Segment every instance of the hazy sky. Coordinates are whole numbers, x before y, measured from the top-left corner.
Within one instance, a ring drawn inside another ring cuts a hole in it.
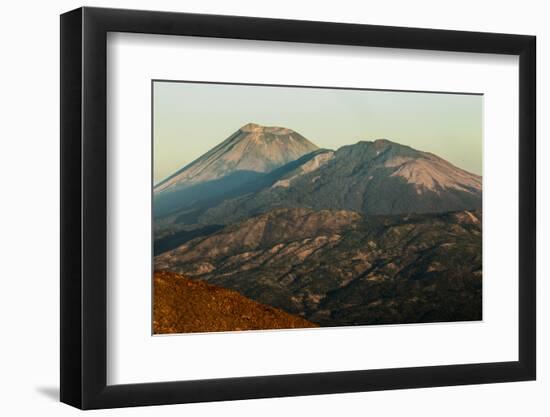
[[[388,139],[420,150],[434,153],[462,168],[481,175],[482,169],[482,95],[468,95],[377,91],[229,85],[174,82],[154,82],[154,182],[156,183],[209,150],[249,122],[270,126],[282,126],[295,130],[320,147],[333,149],[362,140]]]

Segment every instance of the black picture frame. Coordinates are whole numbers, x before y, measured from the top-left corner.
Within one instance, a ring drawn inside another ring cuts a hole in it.
[[[531,36],[304,21],[83,7],[61,15],[61,358],[61,401],[82,409],[89,409],[289,396],[533,380],[536,376],[536,139],[535,121],[536,91],[536,38]],[[345,45],[518,55],[519,62],[519,361],[505,362],[248,377],[107,386],[107,308],[106,262],[107,226],[107,180],[106,41],[108,32],[122,32]]]

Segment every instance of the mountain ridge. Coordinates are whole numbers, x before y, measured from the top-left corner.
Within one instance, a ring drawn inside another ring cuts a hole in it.
[[[322,326],[341,325],[472,320],[481,320],[481,255],[482,217],[479,211],[462,211],[439,214],[424,214],[381,216],[364,216],[356,212],[298,209],[278,209],[229,226],[209,236],[194,239],[173,250],[155,257],[155,270],[165,270],[236,291],[249,298],[299,316]]]
[[[257,192],[226,200],[216,207],[211,207],[203,213],[200,222],[207,223],[233,222],[278,207],[305,207],[317,210],[326,209],[337,209],[352,210],[368,214],[395,214],[440,212],[482,208],[482,182],[481,177],[461,169],[433,154],[424,152],[384,139],[373,141],[363,141],[340,148],[313,169],[285,180],[276,187],[265,188]]]
[[[482,207],[482,178],[458,167],[432,153],[423,151],[383,138],[371,141],[363,140],[333,150],[320,148],[312,144],[298,153],[314,150],[273,169],[262,166],[267,172],[247,170],[222,170],[205,176],[216,177],[211,180],[182,182],[178,187],[154,193],[155,239],[155,256],[201,234],[205,235],[226,225],[279,208],[306,208],[314,210],[349,210],[367,214],[381,215],[415,213],[431,213],[462,210],[476,210]],[[244,135],[251,141],[286,143],[289,135],[298,135],[290,129],[275,126],[267,127],[250,123],[240,128],[234,135]],[[228,147],[223,142],[189,165],[198,164],[208,171],[212,165],[205,164],[204,157],[216,159],[213,154]],[[242,140],[231,137],[224,142],[235,140],[242,144]],[[264,149],[255,147],[261,154]]]

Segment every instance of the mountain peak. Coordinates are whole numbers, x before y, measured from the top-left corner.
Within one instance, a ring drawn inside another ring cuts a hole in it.
[[[263,127],[261,125],[251,122],[243,126],[239,129],[242,132],[254,132],[262,130]]]
[[[379,138],[379,139],[374,140],[373,145],[376,147],[378,147],[382,148],[395,145],[400,146],[404,146],[388,139],[383,138]]]
[[[259,134],[266,133],[270,133],[276,135],[287,135],[293,133],[297,133],[292,130],[284,127],[274,126],[264,126],[254,123],[250,122],[243,126],[239,130],[240,132],[249,133],[255,133]]]
[[[384,138],[373,140],[362,140],[352,144],[343,146],[336,151],[339,155],[344,156],[350,160],[362,164],[367,161],[372,161],[376,158],[379,162],[396,156],[411,157],[418,157],[422,152],[414,149],[409,146],[400,144]]]
[[[355,144],[351,144],[347,146],[352,146],[356,145],[363,146],[373,147],[378,150],[383,149],[390,147],[410,148],[406,145],[404,145],[394,141],[384,138],[379,138],[372,140],[360,140]]]
[[[161,192],[165,190],[183,188],[203,182],[213,181],[233,174],[244,173],[267,173],[318,149],[318,147],[300,134],[290,129],[276,126],[263,126],[252,122],[243,126],[218,145],[159,184],[155,188],[155,192]]]

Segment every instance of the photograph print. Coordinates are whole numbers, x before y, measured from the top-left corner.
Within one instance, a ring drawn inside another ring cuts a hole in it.
[[[482,321],[482,196],[483,94],[236,84],[154,80],[152,84],[153,198],[152,240],[153,263],[153,334],[173,334],[423,323]]]

